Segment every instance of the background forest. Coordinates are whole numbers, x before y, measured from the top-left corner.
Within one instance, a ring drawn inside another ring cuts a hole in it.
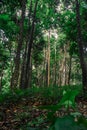
[[[32,95],[37,94],[34,96],[38,97],[38,91],[41,96],[44,95],[44,101],[48,96],[48,101],[50,97],[50,91],[53,98],[51,104],[56,98],[60,97],[65,90],[71,90],[71,89],[75,90],[80,91],[80,96],[87,97],[87,0],[12,0],[0,0],[0,91],[1,95],[0,100],[2,103],[7,96],[9,92],[11,94],[9,100],[13,100],[17,99],[16,101],[21,99],[20,95],[30,96],[28,94]],[[78,93],[74,93],[73,100],[77,94]],[[1,126],[1,130],[5,130],[5,128]],[[17,97],[17,93],[19,94],[19,98]],[[73,95],[74,91],[70,94]],[[61,130],[57,128],[56,130]],[[3,118],[2,114],[1,115]]]
[[[87,13],[86,0],[79,3],[74,1],[73,0],[69,2],[65,0],[60,2],[53,0],[54,1],[47,0],[41,1],[43,0],[36,1],[32,0],[27,1],[23,1],[17,0],[13,2],[9,0],[5,0],[0,2],[0,62],[0,89],[7,88],[28,88],[34,86],[41,87],[53,85],[56,86],[62,86],[72,84],[70,85],[81,84],[83,76],[86,83],[87,88],[87,68],[86,64],[87,60],[87,46],[86,42],[87,36],[87,18],[86,20]],[[84,85],[84,80],[83,83]]]

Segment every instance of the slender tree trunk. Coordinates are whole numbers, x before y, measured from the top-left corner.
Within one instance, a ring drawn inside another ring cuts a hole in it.
[[[20,88],[24,89],[25,88],[24,84],[25,86],[25,77],[26,65],[26,60],[27,48],[27,42],[26,45],[23,57],[23,61],[21,69],[21,73],[20,82]]]
[[[55,58],[54,63],[55,61],[54,66],[54,85],[56,85],[56,75],[57,77],[56,70],[56,66],[57,68],[56,61],[56,41],[55,44],[55,52],[54,52],[55,54]]]
[[[59,67],[58,80],[58,86],[61,86],[62,84],[62,75],[63,71],[62,73],[63,67],[63,59],[59,60],[59,64],[58,62]],[[62,54],[62,49],[60,49],[60,54]]]
[[[87,92],[87,67],[84,59],[84,55],[83,44],[82,38],[81,25],[80,12],[80,2],[77,0],[76,1],[76,13],[77,27],[78,39],[77,39],[79,50],[79,54],[80,62],[82,70],[82,77],[83,89],[85,95]]]
[[[36,0],[35,6],[34,9],[33,19],[32,23],[32,27],[30,35],[30,39],[28,47],[27,60],[26,66],[26,70],[25,81],[26,79],[25,83],[25,87],[28,88],[29,87],[29,83],[28,85],[29,81],[28,83],[29,78],[30,74],[29,73],[30,59],[32,46],[33,42],[33,38],[35,26],[35,22],[36,12],[38,1],[39,0]]]
[[[44,76],[43,81],[44,79],[43,84],[44,82],[44,88],[47,84],[47,70],[46,72],[47,68],[46,69],[47,61],[47,49],[45,45],[44,52],[44,61],[43,65],[44,71]]]
[[[46,81],[48,83],[46,83],[49,88],[50,82],[50,30],[48,33],[48,39],[47,52],[47,59],[46,72],[47,70],[46,77],[47,78]]]
[[[65,85],[67,85],[67,58],[65,56]]]
[[[60,65],[60,69],[61,75],[60,73],[61,77],[61,85],[64,86],[66,82],[66,46],[65,44],[62,50],[63,56],[63,58]]]
[[[19,75],[20,65],[20,56],[23,42],[23,38],[24,26],[25,13],[26,7],[26,0],[22,0],[22,13],[20,23],[20,29],[19,40],[17,48],[16,56],[14,61],[15,65],[13,75],[12,73],[11,87],[12,88],[14,88],[18,86]]]
[[[50,84],[50,29],[49,31],[48,34],[49,32],[48,39],[48,87]]]
[[[68,85],[70,85],[71,73],[72,60],[72,56],[70,56],[69,67],[68,80]]]
[[[26,39],[25,52],[24,53],[22,66],[21,70],[21,74],[20,85],[21,88],[25,88],[25,79],[27,67],[26,69],[27,56],[27,53],[28,49],[27,51],[28,47],[28,43],[30,36],[30,25],[31,27],[30,22],[31,24],[30,20],[32,9],[32,0],[30,2],[29,12],[28,17],[29,21],[28,19],[28,30],[27,34]]]
[[[67,53],[67,49],[66,51],[67,47],[68,46],[64,45],[64,62],[63,66],[64,64],[63,71],[64,79],[63,83],[64,81],[63,85],[66,85],[67,76],[66,71],[66,59],[67,55],[66,57]]]
[[[3,69],[0,75],[0,92],[2,88],[2,83],[3,75]]]
[[[28,86],[31,87],[32,87],[32,83],[31,85],[32,79],[32,55],[31,53],[30,60],[29,69],[29,73]]]

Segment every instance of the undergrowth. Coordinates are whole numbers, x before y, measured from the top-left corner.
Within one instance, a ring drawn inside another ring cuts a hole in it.
[[[26,98],[31,98],[29,97],[34,98],[32,97],[42,98],[44,100],[48,100],[52,99],[54,101],[59,99],[60,98],[61,98],[63,91],[72,90],[79,90],[77,91],[81,92],[82,88],[81,86],[75,85],[73,86],[60,86],[62,87],[55,86],[51,87],[53,86],[49,87],[41,87],[37,88],[39,87],[34,87],[26,89],[16,89],[12,90],[10,89],[7,91],[1,91],[0,94],[0,103],[3,103],[7,101],[8,102],[17,102],[18,100],[18,103],[21,99]]]
[[[71,125],[72,124],[75,124],[75,129],[77,130],[78,126],[79,125],[74,122],[74,118],[72,118],[73,115],[77,116],[80,114],[75,110],[76,106],[76,100],[75,100],[77,96],[81,96],[82,94],[82,87],[77,85],[75,86],[63,86],[59,87],[57,86],[43,87],[37,88],[39,87],[34,87],[23,90],[22,89],[18,89],[6,91],[1,91],[0,96],[0,106],[3,106],[4,110],[6,110],[5,113],[8,115],[8,113],[10,114],[9,116],[10,116],[14,122],[16,122],[16,126],[13,122],[14,126],[14,128],[18,130],[20,129],[21,130],[49,130],[47,129],[54,130],[62,130],[57,128],[61,127],[61,125],[63,126],[64,125],[60,123],[62,122],[66,122],[67,125],[69,121]],[[2,114],[1,112],[2,122],[5,120],[4,111]],[[75,113],[72,113],[72,115],[68,116],[71,112],[71,108],[74,109]],[[81,118],[78,119],[81,120],[82,120],[84,125],[85,120]],[[51,125],[52,123],[52,127],[50,129],[50,123]],[[41,106],[43,109],[44,110],[40,110]],[[8,121],[10,121],[8,116],[7,122]],[[69,126],[69,129],[71,129],[71,126]],[[57,113],[56,114],[56,111],[59,112]],[[57,119],[57,115],[58,114],[58,117]],[[3,109],[1,109],[2,110],[3,112]],[[64,128],[66,127],[65,125]],[[61,129],[64,130],[66,129]],[[86,129],[81,129],[84,130]],[[65,116],[64,114],[65,112]],[[61,115],[63,114],[63,116]],[[78,121],[77,123],[79,123]],[[47,105],[49,106],[46,106]],[[62,111],[62,114],[61,113]],[[66,114],[67,113],[67,116]],[[50,119],[52,120],[49,120]],[[81,123],[80,124],[81,126]]]

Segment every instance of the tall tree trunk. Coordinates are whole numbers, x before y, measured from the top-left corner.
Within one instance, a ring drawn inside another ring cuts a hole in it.
[[[29,73],[30,59],[31,55],[31,51],[33,42],[33,38],[35,26],[35,22],[36,12],[38,1],[39,0],[36,0],[34,10],[33,19],[32,23],[32,27],[30,35],[30,39],[28,47],[27,60],[26,66],[26,70],[25,81],[26,79],[25,83],[25,87],[28,88],[29,87],[29,83],[28,85],[29,81],[28,83],[29,78],[30,74]]]
[[[64,45],[64,58],[63,69],[63,73],[62,78],[63,76],[62,82],[63,80],[63,85],[66,85],[67,76],[66,73],[66,55],[67,51],[66,53],[67,49],[66,51],[67,47],[68,46]]]
[[[25,13],[26,7],[26,0],[22,0],[22,11],[20,23],[20,31],[18,44],[17,49],[16,56],[14,61],[15,65],[13,75],[12,73],[11,87],[12,88],[14,88],[18,86],[19,75],[20,65],[20,56],[23,42],[23,38],[24,26]]]
[[[32,52],[30,58],[29,71],[29,76],[28,83],[28,87],[32,87],[32,82],[31,84],[32,80]]]
[[[55,44],[55,51],[54,49],[55,56],[54,63],[55,61],[54,66],[54,85],[56,85],[56,75],[57,77],[56,69],[57,65],[56,64],[56,41]]]
[[[27,48],[27,42],[26,45],[23,57],[23,61],[21,69],[21,73],[20,82],[20,88],[24,89],[25,88],[24,84],[25,86],[25,77],[26,65],[26,60]]]
[[[49,29],[48,36],[48,40],[47,53],[47,63],[46,67],[47,75],[46,77],[47,79],[46,78],[47,84],[48,87],[50,84],[50,31]]]
[[[0,74],[0,92],[2,88],[2,84],[3,74],[3,69]]]
[[[63,67],[63,58],[61,58],[61,61],[60,59],[58,63],[59,67],[58,78],[58,86],[61,86],[62,84],[62,75],[63,71],[62,73]],[[62,49],[60,47],[60,54],[62,54]]]
[[[67,80],[68,85],[70,85],[71,73],[72,61],[72,56],[70,55],[69,65],[69,69],[68,78],[68,82]]]
[[[48,37],[48,87],[50,84],[50,29],[49,31],[48,34],[49,32]]]
[[[30,20],[32,9],[32,0],[30,2],[29,12],[28,17],[29,21],[28,19],[28,31],[26,37],[26,41],[25,50],[23,58],[22,68],[21,69],[21,73],[20,86],[21,88],[25,88],[25,79],[26,71],[27,67],[26,69],[27,56],[28,47],[28,43],[30,36],[30,28],[31,24]]]
[[[77,39],[79,50],[79,54],[80,62],[82,70],[82,75],[83,89],[85,95],[87,92],[87,67],[84,59],[84,55],[83,44],[82,38],[81,25],[80,12],[80,4],[79,0],[76,0],[76,15],[77,25],[78,39]]]
[[[47,70],[46,72],[47,68],[47,49],[45,45],[44,52],[44,60],[43,67],[44,73],[44,77],[43,80],[44,78],[43,84],[44,82],[44,88],[47,84]]]

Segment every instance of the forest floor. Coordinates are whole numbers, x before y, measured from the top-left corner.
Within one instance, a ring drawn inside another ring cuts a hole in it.
[[[56,104],[56,101],[55,101],[51,99],[45,99],[45,100],[42,98],[38,96],[35,97],[33,96],[29,97],[26,97],[19,99],[15,102],[10,101],[8,100],[6,101],[1,104],[0,105],[0,130],[36,130],[36,128],[39,128],[40,130],[44,128],[44,130],[48,128],[49,126],[49,122],[47,120],[47,111],[45,110],[41,110],[37,108],[40,106],[45,105]],[[77,108],[79,112],[87,118],[87,100],[85,100],[82,98],[77,98]],[[63,110],[57,112],[57,116],[59,116],[59,117],[64,115],[65,114]],[[72,112],[72,109],[71,110]]]

